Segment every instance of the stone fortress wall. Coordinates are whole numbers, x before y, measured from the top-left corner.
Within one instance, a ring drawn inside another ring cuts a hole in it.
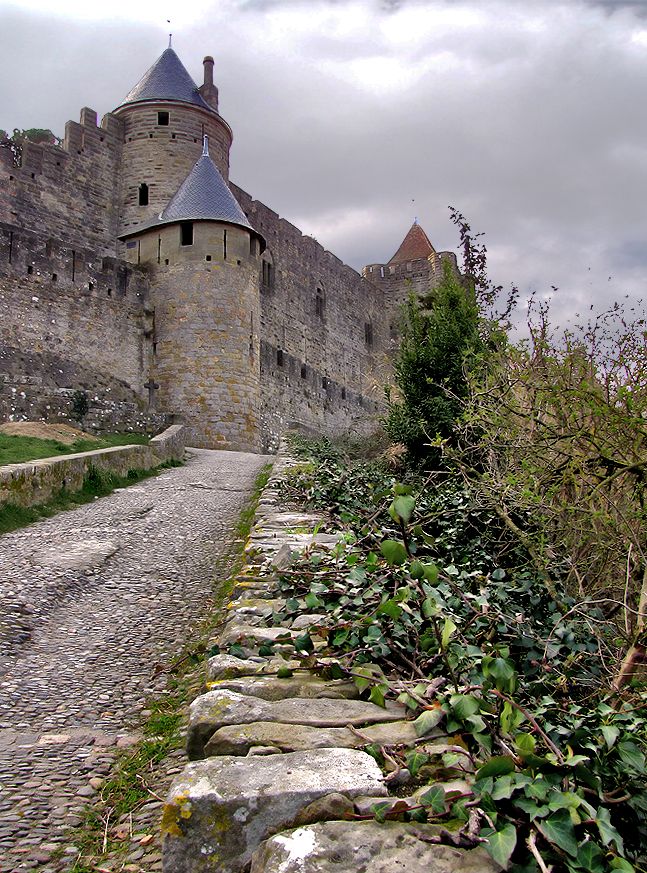
[[[210,155],[226,181],[231,130],[216,112],[217,90],[205,84],[199,90],[210,100],[209,107],[160,101],[120,106],[97,126],[96,112],[82,108],[80,123],[67,122],[63,146],[25,144],[21,167],[13,166],[10,151],[0,148],[0,418],[71,418],[74,392],[85,391],[92,405],[86,424],[99,428],[158,429],[174,420],[187,422],[198,445],[274,450],[284,428],[298,426],[324,433],[371,429],[382,406],[381,387],[388,373],[398,307],[410,288],[423,292],[440,276],[443,254],[405,264],[368,266],[362,276],[235,184],[229,186],[253,228],[267,240],[267,249],[234,256],[231,225],[229,258],[210,243],[207,255],[200,246],[174,261],[173,225],[153,239],[119,241],[117,236],[155,219],[200,156],[203,134],[209,134]],[[142,183],[146,187],[144,204],[138,196]],[[211,71],[205,58],[205,83]]]

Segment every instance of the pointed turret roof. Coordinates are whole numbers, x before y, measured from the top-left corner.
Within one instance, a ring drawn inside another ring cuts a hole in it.
[[[399,263],[424,258],[428,258],[431,254],[435,254],[435,250],[425,231],[421,227],[416,220],[406,235],[395,255],[390,259],[389,264]]]
[[[123,238],[157,226],[186,221],[213,221],[236,225],[252,232],[261,241],[261,248],[265,249],[265,240],[253,227],[209,155],[208,148],[208,137],[205,136],[202,154],[186,178],[157,219],[146,224],[130,228],[120,237]]]
[[[204,100],[200,94],[197,86],[173,49],[169,46],[128,94],[117,109],[125,105],[149,101],[176,101],[190,103],[213,112],[214,111]]]

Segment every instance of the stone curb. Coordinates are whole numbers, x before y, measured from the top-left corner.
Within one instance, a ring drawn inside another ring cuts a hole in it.
[[[354,684],[340,680],[324,681],[300,666],[293,641],[312,623],[325,622],[325,616],[313,614],[293,627],[272,627],[272,612],[284,603],[266,570],[288,566],[293,556],[314,544],[330,549],[338,538],[316,532],[325,518],[319,514],[282,510],[278,486],[288,468],[297,463],[281,446],[273,470],[258,505],[254,525],[245,549],[246,562],[228,606],[228,620],[215,643],[242,646],[242,657],[219,654],[208,660],[208,691],[191,703],[187,743],[190,762],[175,780],[168,794],[162,824],[164,873],[245,873],[250,867],[256,873],[308,873],[331,868],[337,873],[358,869],[351,861],[339,867],[336,856],[353,858],[355,843],[367,858],[387,852],[392,866],[365,867],[368,872],[405,868],[410,873],[457,873],[461,870],[488,873],[499,869],[482,849],[463,850],[428,844],[430,827],[390,823],[388,831],[347,820],[349,814],[370,815],[374,803],[393,803],[376,761],[359,748],[370,742],[411,745],[419,741],[402,705],[390,703],[386,709],[358,699]],[[273,642],[276,655],[261,657],[254,653],[263,642]],[[440,757],[447,747],[436,740],[433,753]],[[407,845],[399,859],[397,845]],[[324,823],[340,826],[332,833]]]

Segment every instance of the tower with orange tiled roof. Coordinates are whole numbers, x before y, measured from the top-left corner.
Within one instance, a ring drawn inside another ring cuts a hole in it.
[[[437,252],[426,233],[416,219],[408,231],[393,257],[386,263],[368,264],[362,271],[363,276],[383,290],[384,298],[390,313],[390,333],[393,341],[397,340],[399,315],[402,306],[412,292],[420,296],[428,294],[439,282],[443,274],[443,263],[448,262],[453,270],[458,270],[456,255],[452,252]]]

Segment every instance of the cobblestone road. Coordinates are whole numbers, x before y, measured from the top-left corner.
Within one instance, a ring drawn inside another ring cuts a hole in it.
[[[62,845],[73,863],[76,851],[66,832],[80,823],[83,806],[96,792],[110,768],[115,748],[132,743],[134,727],[149,695],[165,685],[165,677],[155,677],[156,664],[167,663],[181,649],[191,628],[207,610],[216,559],[228,552],[232,543],[232,526],[266,458],[250,454],[193,450],[186,466],[165,471],[160,476],[0,538],[0,872],[39,868],[44,873],[62,868],[50,858]],[[143,870],[147,854],[141,849]]]

